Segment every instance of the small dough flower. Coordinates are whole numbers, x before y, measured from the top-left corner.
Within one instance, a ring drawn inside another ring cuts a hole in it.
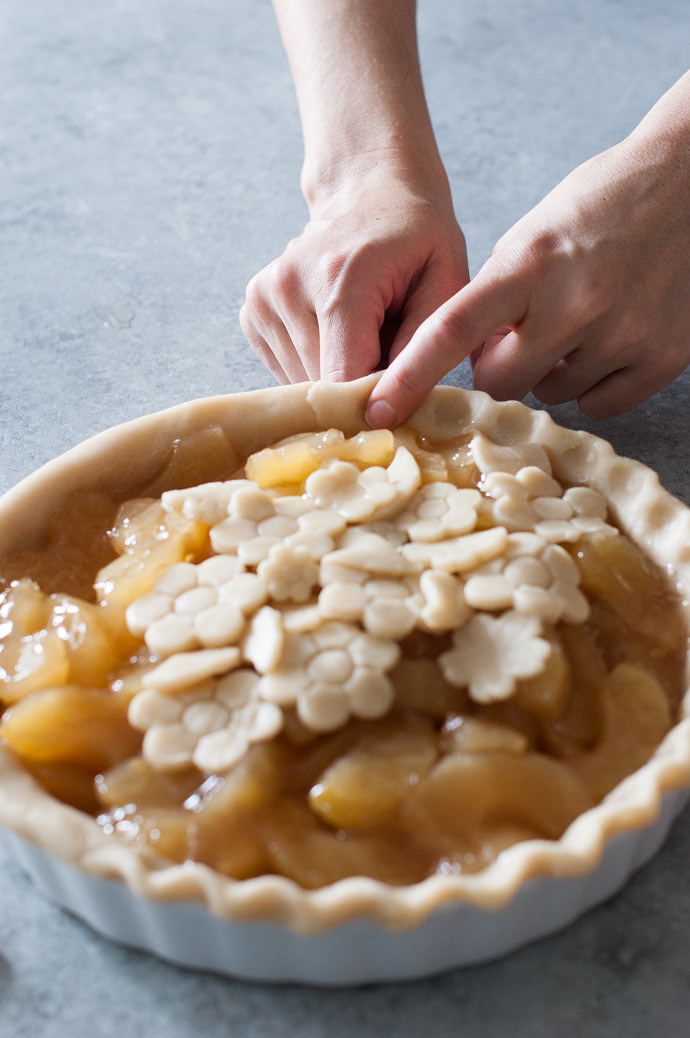
[[[399,661],[400,649],[396,642],[372,637],[353,624],[329,622],[308,635],[288,635],[284,656],[279,667],[261,678],[260,693],[264,699],[282,706],[296,706],[298,715],[307,728],[319,732],[335,730],[345,724],[351,715],[369,719],[383,716],[389,710],[394,698],[394,688],[386,673]]]
[[[335,510],[350,523],[359,523],[388,518],[396,514],[406,506],[421,483],[421,472],[411,452],[400,446],[388,467],[372,466],[361,470],[354,463],[337,460],[327,462],[309,476],[305,483],[305,493],[315,501],[316,507]]]
[[[239,479],[222,482],[212,482],[181,490],[173,490],[164,492],[161,499],[164,509],[169,512],[179,511],[187,518],[201,521],[212,527],[228,515],[232,499],[238,490],[254,486],[249,480]]]
[[[223,554],[236,554],[245,566],[254,566],[267,556],[271,548],[298,530],[298,520],[290,516],[273,514],[258,518],[253,518],[249,516],[231,517],[225,519],[213,526],[210,532],[210,540],[214,551]]]
[[[395,518],[396,526],[405,531],[411,541],[434,542],[468,533],[475,529],[477,522],[477,511],[482,499],[479,491],[471,488],[458,488],[453,484],[445,482],[432,482],[419,488],[405,511]]]
[[[259,564],[257,572],[265,583],[270,596],[276,601],[306,602],[312,596],[312,590],[318,582],[319,567],[305,546],[292,546],[288,543],[278,543],[271,548],[266,558]]]
[[[489,514],[493,524],[505,526],[509,531],[533,531],[544,540],[552,543],[577,541],[584,533],[605,527],[606,503],[602,495],[590,488],[574,487],[564,491],[560,484],[545,469],[529,464],[512,473],[494,470],[484,477],[482,487],[490,505]]]
[[[170,567],[155,584],[152,592],[135,600],[127,609],[126,622],[131,633],[143,638],[149,650],[162,657],[199,648],[217,648],[236,644],[244,631],[246,620],[266,601],[268,594],[265,582],[257,574],[246,572],[237,558],[225,556],[210,558],[199,564],[179,563]]]
[[[484,613],[478,613],[462,628],[454,632],[452,649],[440,655],[439,663],[446,679],[453,685],[467,687],[470,695],[476,702],[485,703],[507,699],[513,694],[517,680],[535,676],[542,671],[551,650],[550,643],[539,636],[540,626],[537,618],[510,611],[497,617]]]
[[[303,512],[305,499],[295,496],[291,501],[293,507],[289,507],[287,498],[275,499],[270,507],[275,506],[275,513],[253,519],[249,514],[226,518],[211,529],[210,538],[213,549],[219,553],[236,554],[246,566],[259,566],[276,546],[285,546],[296,549],[304,548],[315,561],[334,549],[334,538],[339,535],[346,524],[344,518],[331,510],[313,509],[313,502],[307,504],[311,511]]]
[[[349,582],[336,582],[327,584],[320,593],[318,603],[323,616],[334,620],[359,621],[367,632],[377,637],[396,640],[403,638],[413,630],[418,618],[418,604],[416,598],[418,591],[417,582],[388,579],[368,579],[361,583]]]
[[[485,476],[482,488],[492,501],[492,519],[494,523],[502,525],[511,531],[534,531],[543,536],[540,527],[544,524],[551,524],[552,535],[557,529],[562,535],[562,539],[572,539],[572,533],[567,524],[574,514],[574,509],[563,497],[562,487],[550,474],[531,464],[511,473],[494,471]]]
[[[562,620],[568,623],[582,623],[588,618],[590,610],[589,602],[578,586],[580,578],[578,567],[571,556],[561,545],[551,544],[533,534],[518,533],[510,535],[506,554],[469,574],[464,585],[465,600],[470,607],[479,611],[498,612],[514,608],[520,612],[534,616],[545,623],[553,625]]]
[[[142,752],[145,759],[155,768],[166,770],[196,765],[202,772],[221,774],[231,769],[243,758],[252,743],[273,738],[282,729],[283,719],[282,711],[276,704],[263,701],[258,694],[259,678],[252,670],[241,669],[217,679],[203,683],[179,695],[171,696],[152,689],[137,694],[130,704],[128,717],[133,727],[145,732]]]

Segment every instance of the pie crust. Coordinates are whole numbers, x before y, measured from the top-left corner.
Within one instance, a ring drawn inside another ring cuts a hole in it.
[[[686,692],[678,720],[649,762],[615,788],[600,804],[578,817],[558,841],[530,840],[507,849],[485,870],[474,874],[438,875],[408,887],[392,887],[369,879],[351,878],[315,891],[305,891],[289,880],[272,875],[236,882],[198,864],[172,865],[105,835],[94,819],[51,798],[0,746],[0,820],[19,856],[47,892],[108,935],[183,963],[254,978],[342,983],[409,977],[491,957],[559,927],[614,891],[655,851],[685,800],[690,783],[690,692]],[[337,427],[350,437],[365,428],[364,409],[373,377],[346,384],[307,383],[194,401],[105,431],[44,466],[0,499],[0,556],[38,543],[47,517],[68,493],[88,486],[125,497],[144,485],[154,486],[176,440],[219,424],[236,451],[227,468],[239,468],[250,453],[295,434]],[[550,455],[555,477],[565,483],[591,486],[605,496],[617,525],[673,577],[690,628],[690,510],[662,488],[655,473],[636,461],[619,457],[605,440],[559,427],[548,415],[515,402],[496,403],[483,393],[438,386],[409,423],[430,437],[444,439],[471,429],[504,446],[540,445]],[[162,938],[159,911],[178,925],[180,912],[192,912],[187,937]],[[373,942],[371,956],[363,962],[352,942],[355,934]],[[557,912],[534,909],[552,892],[560,906]],[[268,953],[264,939],[276,942]]]

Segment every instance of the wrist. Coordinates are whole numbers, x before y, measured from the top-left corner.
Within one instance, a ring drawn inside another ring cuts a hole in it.
[[[679,170],[686,179],[690,162],[690,71],[663,95],[625,140],[621,142],[621,150],[629,150],[635,160],[645,164],[663,166]]]
[[[434,142],[425,148],[410,146],[391,133],[387,140],[379,138],[376,143],[361,142],[354,148],[343,147],[317,156],[306,153],[301,179],[301,187],[312,219],[319,219],[333,212],[352,208],[367,198],[401,192],[433,202],[440,208],[453,208],[448,177]]]

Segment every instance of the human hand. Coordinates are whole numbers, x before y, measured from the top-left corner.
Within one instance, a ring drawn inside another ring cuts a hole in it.
[[[446,182],[420,190],[382,167],[364,177],[355,178],[312,209],[312,218],[301,235],[289,243],[284,253],[251,279],[239,320],[251,346],[279,381],[298,382],[306,379],[349,380],[369,373],[399,354],[406,346],[418,326],[469,279],[464,238],[454,216]]]
[[[393,425],[406,419],[439,380],[468,354],[472,357],[475,386],[500,399],[520,399],[530,390],[542,401],[552,405],[576,398],[584,414],[597,418],[611,417],[635,406],[673,380],[690,363],[690,181],[687,144],[681,139],[650,132],[638,133],[579,167],[502,237],[475,278],[427,319],[394,363],[384,372],[370,398],[368,417],[373,425]]]

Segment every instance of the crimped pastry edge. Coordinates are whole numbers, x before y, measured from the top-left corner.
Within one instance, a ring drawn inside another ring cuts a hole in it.
[[[322,934],[348,921],[364,917],[393,932],[412,930],[442,905],[462,902],[493,912],[505,908],[524,884],[540,876],[579,877],[595,872],[608,844],[619,834],[643,832],[658,819],[665,795],[690,788],[690,690],[686,688],[679,719],[647,764],[624,780],[598,805],[577,818],[558,841],[530,840],[511,847],[482,872],[473,875],[437,876],[407,887],[393,887],[358,876],[315,891],[306,891],[283,877],[267,876],[237,882],[198,864],[170,865],[103,834],[94,819],[51,798],[7,752],[0,750],[0,824],[37,846],[96,877],[121,880],[135,895],[156,901],[197,901],[224,920],[272,922],[297,934]],[[364,410],[374,376],[348,384],[302,383],[192,401],[106,430],[48,463],[0,498],[0,554],[39,535],[42,522],[64,494],[84,485],[123,493],[151,479],[163,464],[173,439],[214,424],[223,425],[234,443],[238,461],[263,446],[294,433],[334,426],[351,435],[365,427]],[[619,524],[656,562],[672,573],[690,626],[690,510],[662,487],[656,474],[637,461],[617,455],[609,443],[589,433],[564,429],[545,414],[517,402],[497,403],[481,392],[443,386],[436,388],[409,423],[432,436],[446,439],[472,427],[504,446],[536,442],[548,450],[558,479],[594,486],[605,495]]]

